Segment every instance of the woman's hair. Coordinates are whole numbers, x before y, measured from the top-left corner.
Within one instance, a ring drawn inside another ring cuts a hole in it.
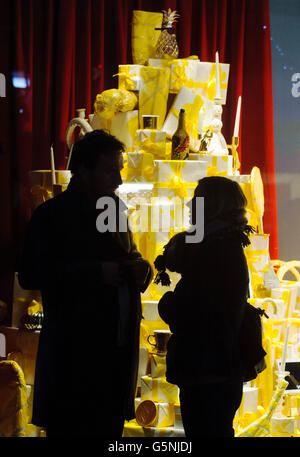
[[[239,184],[235,181],[225,177],[213,176],[200,179],[194,193],[194,197],[204,197],[204,217],[205,223],[218,219],[235,222],[247,223],[246,214],[246,210],[247,200]]]
[[[76,175],[79,169],[79,167],[83,165],[88,170],[93,170],[98,162],[100,155],[111,155],[111,154],[124,152],[125,148],[124,144],[115,137],[107,132],[99,129],[85,134],[82,138],[75,142],[72,151],[72,155],[70,163],[70,168],[72,175]]]

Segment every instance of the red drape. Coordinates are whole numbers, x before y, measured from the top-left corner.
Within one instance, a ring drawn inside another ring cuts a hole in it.
[[[242,111],[239,149],[243,173],[249,173],[254,165],[260,166],[265,186],[265,205],[264,228],[266,233],[271,233],[270,250],[272,258],[278,258],[273,131],[271,53],[269,11],[268,0],[176,0],[13,0],[1,3],[0,28],[0,72],[6,76],[6,98],[0,98],[1,130],[0,144],[1,212],[1,243],[0,298],[10,301],[11,295],[12,277],[25,226],[30,214],[30,206],[28,172],[33,169],[50,169],[50,146],[53,142],[57,168],[65,168],[66,162],[65,129],[70,119],[76,115],[76,108],[86,107],[88,114],[92,112],[96,94],[106,89],[117,87],[117,79],[112,77],[118,70],[118,63],[131,63],[131,19],[133,10],[160,11],[167,8],[176,9],[180,15],[176,30],[180,53],[179,58],[197,54],[202,61],[215,61],[215,50],[219,50],[220,61],[231,64],[227,102],[223,109],[223,134],[229,144],[232,136],[238,95],[242,95]],[[18,73],[27,80],[26,88],[15,88],[12,82],[12,76]]]

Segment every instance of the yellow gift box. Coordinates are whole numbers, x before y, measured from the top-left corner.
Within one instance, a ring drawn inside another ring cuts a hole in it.
[[[139,91],[141,83],[140,71],[142,67],[142,65],[119,65],[118,68],[118,72],[116,76],[118,75],[118,88],[121,89],[126,90]]]
[[[155,115],[159,116],[157,123],[158,130],[163,124],[166,115],[169,90],[168,82],[170,75],[170,69],[168,68],[142,67],[140,72],[141,78],[141,86],[139,94],[139,114],[140,126],[143,126],[143,115]]]
[[[180,109],[184,109],[186,114],[186,129],[190,137],[190,141],[194,142],[198,141],[198,134],[199,114],[200,110],[203,105],[202,97],[189,88],[182,87],[179,92],[167,116],[162,129],[167,133],[167,137],[172,138],[178,126],[178,122]]]
[[[127,157],[127,175],[126,182],[153,182],[153,171],[154,167],[153,160],[153,155],[149,153],[143,152],[128,152]]]
[[[224,154],[220,155],[203,153],[198,153],[201,160],[207,162],[207,176],[223,176],[227,177],[232,176],[233,172],[232,165],[233,167],[233,159],[232,155]]]
[[[141,379],[141,400],[151,400],[155,402],[163,402],[170,403],[174,404],[179,402],[179,391],[177,386],[173,384],[167,382],[165,377],[155,378],[148,376],[142,376]]]
[[[181,413],[181,409],[180,404],[175,404],[174,407],[175,418],[174,427],[178,429],[183,428],[182,417]]]
[[[151,129],[138,129],[136,132],[136,151],[142,150],[149,153],[151,152],[156,159],[165,159],[166,155],[166,133],[162,131]]]
[[[155,57],[156,44],[160,35],[161,31],[156,29],[162,26],[163,13],[134,10],[132,20],[132,56],[133,64],[145,65],[150,57]]]
[[[152,424],[151,422],[151,427],[159,428],[170,427],[174,426],[175,419],[174,406],[173,404],[166,403],[162,403],[154,402],[156,409],[156,415],[155,419]],[[141,398],[136,398],[135,401],[135,411],[141,403],[142,402]]]
[[[198,183],[198,180],[206,176],[207,176],[207,162],[203,160],[154,160],[154,181],[158,183],[170,183],[170,185],[174,185],[177,181],[181,181],[185,183],[193,184]]]
[[[162,377],[166,375],[166,357],[163,355],[151,354],[151,360],[150,358],[151,368],[151,374],[152,378],[158,378]]]
[[[275,299],[271,297],[268,297],[264,298],[258,298],[248,299],[248,301],[251,305],[255,307],[264,309],[269,318],[274,319],[284,319],[285,315],[285,305],[284,300],[280,299]]]

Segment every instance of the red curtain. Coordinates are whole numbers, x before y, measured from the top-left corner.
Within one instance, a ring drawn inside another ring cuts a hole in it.
[[[266,233],[270,233],[270,250],[272,258],[278,258],[273,131],[272,84],[269,10],[268,0],[57,0],[13,0],[1,3],[0,29],[1,71],[6,77],[6,98],[0,98],[1,130],[0,144],[1,212],[1,242],[0,299],[11,301],[12,277],[18,252],[21,244],[25,225],[30,215],[30,206],[28,172],[34,169],[50,169],[50,147],[53,143],[57,168],[65,168],[66,162],[65,129],[70,119],[76,115],[76,109],[84,107],[87,114],[92,113],[96,94],[106,89],[117,87],[117,81],[113,76],[118,70],[118,63],[132,63],[131,52],[131,19],[133,10],[159,11],[170,8],[177,10],[180,15],[176,30],[180,53],[179,58],[197,54],[202,61],[214,61],[218,49],[221,62],[231,63],[227,105],[223,107],[223,134],[229,144],[232,136],[238,96],[242,94],[242,111],[239,150],[243,173],[249,173],[254,165],[260,166],[265,187],[265,205],[264,228]],[[24,88],[15,87],[12,76],[25,77]]]

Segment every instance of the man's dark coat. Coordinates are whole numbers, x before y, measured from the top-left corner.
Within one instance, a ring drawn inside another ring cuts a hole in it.
[[[107,396],[111,396],[111,402],[125,400],[124,409],[124,417],[128,420],[134,417],[134,403],[138,366],[139,330],[141,315],[140,293],[146,289],[152,277],[152,269],[137,250],[130,231],[123,233],[100,233],[96,228],[96,219],[99,212],[85,200],[77,188],[71,183],[66,191],[42,204],[34,212],[26,233],[24,248],[19,270],[19,281],[22,288],[41,291],[43,304],[44,321],[40,336],[36,367],[34,395],[33,423],[40,426],[45,426],[57,419],[62,423],[80,416],[98,417],[108,412],[101,411],[101,401],[107,400]],[[128,339],[125,346],[118,348],[119,310],[118,288],[104,283],[102,273],[102,261],[121,263],[131,259],[138,259],[143,283],[139,290],[129,271],[127,282],[130,294]],[[120,204],[119,198],[115,201]]]

